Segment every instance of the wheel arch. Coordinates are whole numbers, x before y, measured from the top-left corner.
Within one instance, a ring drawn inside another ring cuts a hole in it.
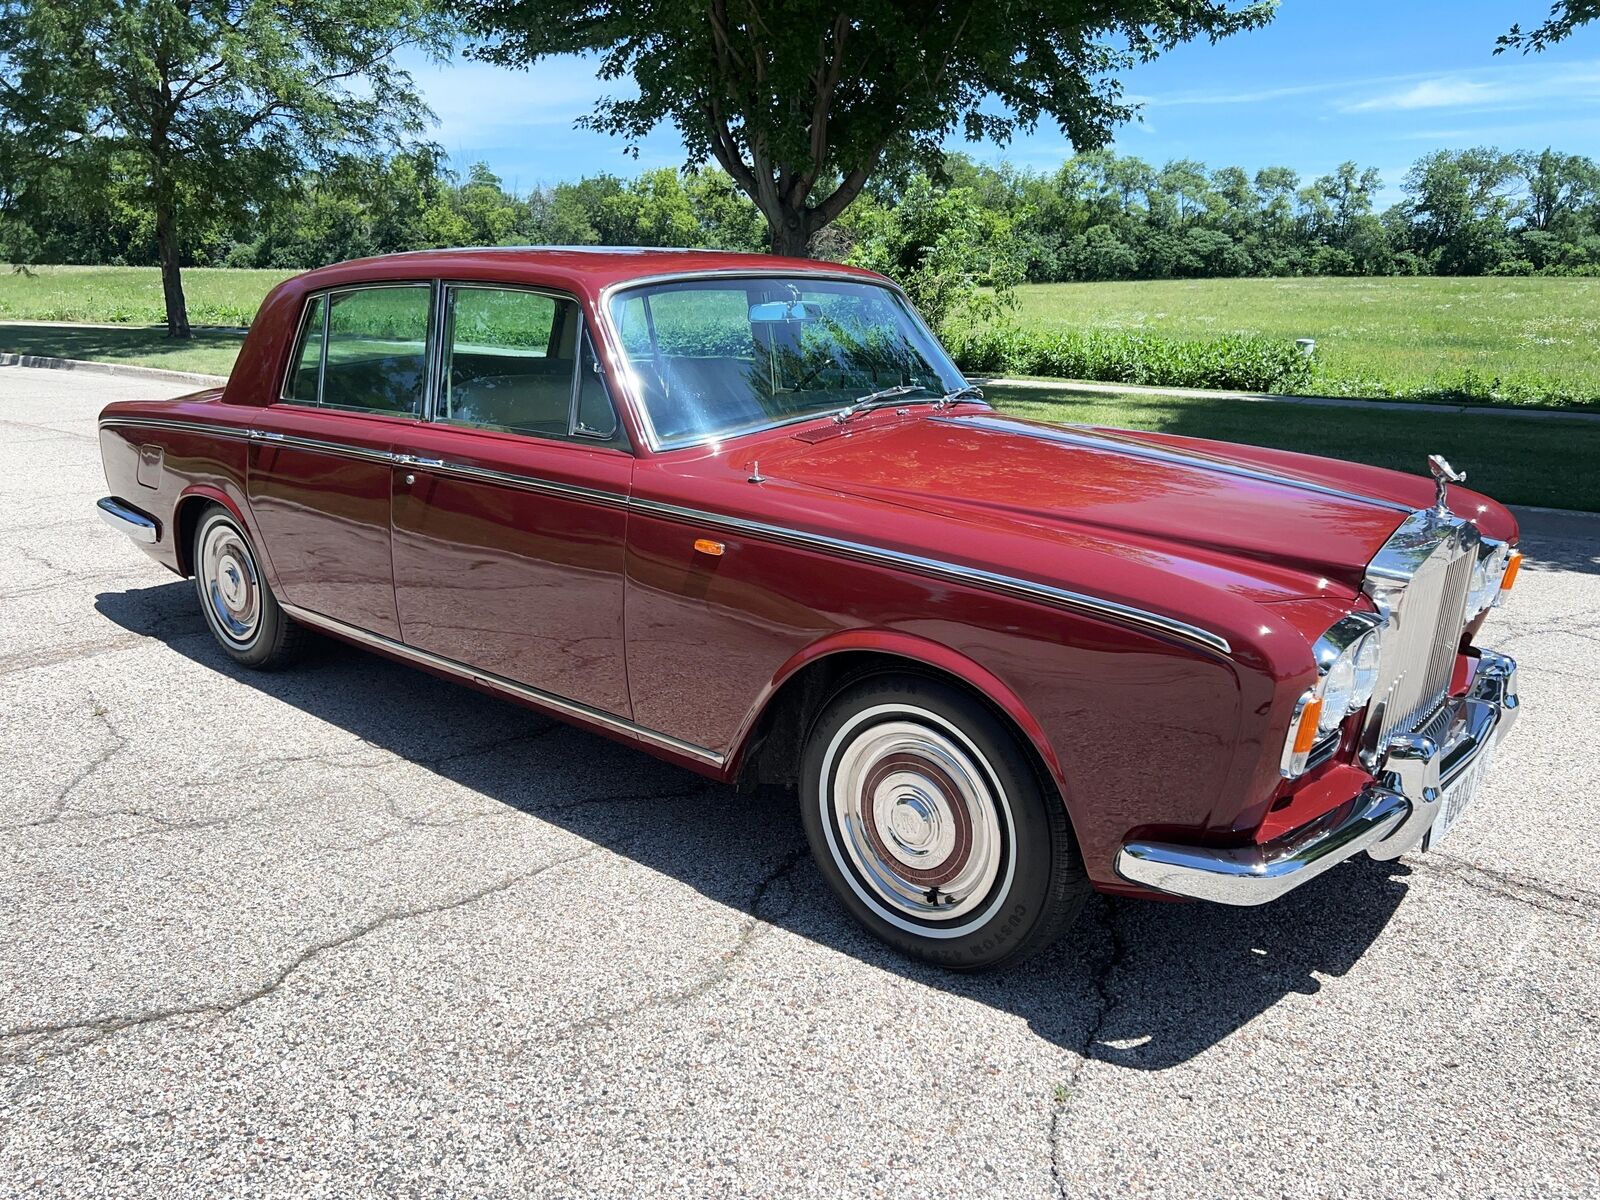
[[[240,525],[249,539],[261,570],[270,574],[271,568],[258,532],[241,505],[223,489],[207,484],[192,484],[181,493],[175,504],[171,526],[174,537],[174,547],[180,574],[188,578],[194,574],[193,539],[202,513],[209,503],[225,508]]]
[[[775,675],[756,701],[734,741],[727,773],[742,786],[791,782],[805,734],[829,698],[848,683],[876,674],[907,672],[943,680],[976,697],[998,715],[1016,735],[1043,782],[1051,786],[1065,806],[1068,793],[1059,758],[1044,731],[1020,697],[993,672],[947,645],[913,635],[881,630],[851,630],[822,640],[795,654]]]

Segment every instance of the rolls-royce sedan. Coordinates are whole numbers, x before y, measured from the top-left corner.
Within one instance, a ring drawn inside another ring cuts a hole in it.
[[[685,251],[483,249],[403,254],[335,265],[286,280],[264,301],[226,386],[162,402],[111,403],[99,418],[109,522],[195,586],[202,614],[223,650],[245,668],[281,668],[325,633],[493,692],[728,783],[792,787],[820,872],[856,921],[903,952],[966,970],[1015,961],[1048,945],[1073,922],[1091,891],[1250,905],[1270,900],[1360,853],[1386,859],[1439,844],[1471,801],[1518,710],[1515,663],[1477,644],[1485,619],[1511,588],[1521,563],[1515,519],[1436,457],[1413,475],[1297,454],[1157,433],[1043,423],[1001,415],[968,383],[894,283],[868,271],[810,261]]]

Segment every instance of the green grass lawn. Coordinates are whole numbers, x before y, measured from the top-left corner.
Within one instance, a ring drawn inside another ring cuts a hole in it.
[[[1317,392],[1353,396],[1425,396],[1458,390],[1470,374],[1483,381],[1502,380],[1505,390],[1600,403],[1600,278],[1316,278],[1308,279],[1247,279],[1027,285],[1020,288],[1016,322],[1025,328],[1124,329],[1191,339],[1242,332],[1286,339],[1316,339]]]
[[[1442,453],[1455,467],[1469,469],[1469,485],[1504,502],[1600,511],[1600,424],[1562,419],[1523,419],[1492,414],[1329,407],[1202,398],[1080,393],[987,385],[985,395],[1004,411],[1040,420],[1100,424],[1240,442],[1353,460],[1419,474],[1425,472],[1427,454]]]
[[[7,267],[0,267],[0,320],[36,320],[144,324],[165,323],[165,311],[159,271],[149,267],[97,267],[47,266],[30,268],[31,274],[20,274]],[[285,270],[193,269],[183,271],[183,281],[191,323],[198,325],[246,326],[253,318],[263,298],[273,286],[297,272]]]
[[[115,328],[12,324],[0,323],[0,352],[100,361],[226,376],[231,371],[244,335],[232,330],[198,330],[188,342],[167,338],[164,327],[134,326]]]
[[[1016,321],[1025,328],[1126,329],[1187,339],[1246,332],[1284,339],[1311,337],[1317,341],[1315,390],[1326,394],[1376,397],[1459,398],[1459,393],[1502,393],[1523,403],[1600,404],[1600,279],[1490,278],[1331,279],[1316,278],[1028,285],[1020,288]],[[0,319],[154,324],[164,320],[159,275],[153,267],[37,267],[27,276],[0,267]],[[183,273],[191,318],[196,325],[247,325],[268,289],[293,272],[194,268]],[[187,354],[144,345],[136,362],[155,356],[168,363]]]

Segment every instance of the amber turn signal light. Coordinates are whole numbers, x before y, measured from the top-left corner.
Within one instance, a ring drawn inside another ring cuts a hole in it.
[[[1500,583],[1500,591],[1503,596],[1511,590],[1518,574],[1524,557],[1521,552],[1514,552],[1510,557]]]
[[[1296,755],[1308,754],[1317,741],[1318,725],[1323,706],[1323,699],[1318,696],[1304,705],[1296,731],[1293,746],[1293,750]]]
[[[725,544],[711,539],[700,538],[694,542],[694,548],[696,552],[715,557],[722,556],[725,551]]]

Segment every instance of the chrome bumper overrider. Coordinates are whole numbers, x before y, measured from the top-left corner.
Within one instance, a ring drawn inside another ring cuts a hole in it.
[[[1339,818],[1323,817],[1266,844],[1229,849],[1151,842],[1129,842],[1120,849],[1115,868],[1124,879],[1171,894],[1235,905],[1254,905],[1270,901],[1362,851],[1377,859],[1393,859],[1419,846],[1438,815],[1445,789],[1506,735],[1519,713],[1515,661],[1506,656],[1484,651],[1468,695],[1450,701],[1444,713],[1426,728],[1443,730],[1437,737],[1422,733],[1391,736],[1375,768],[1374,779]]]
[[[155,520],[112,497],[104,497],[97,502],[97,508],[103,520],[113,528],[144,544],[154,544],[158,541],[159,529]]]

